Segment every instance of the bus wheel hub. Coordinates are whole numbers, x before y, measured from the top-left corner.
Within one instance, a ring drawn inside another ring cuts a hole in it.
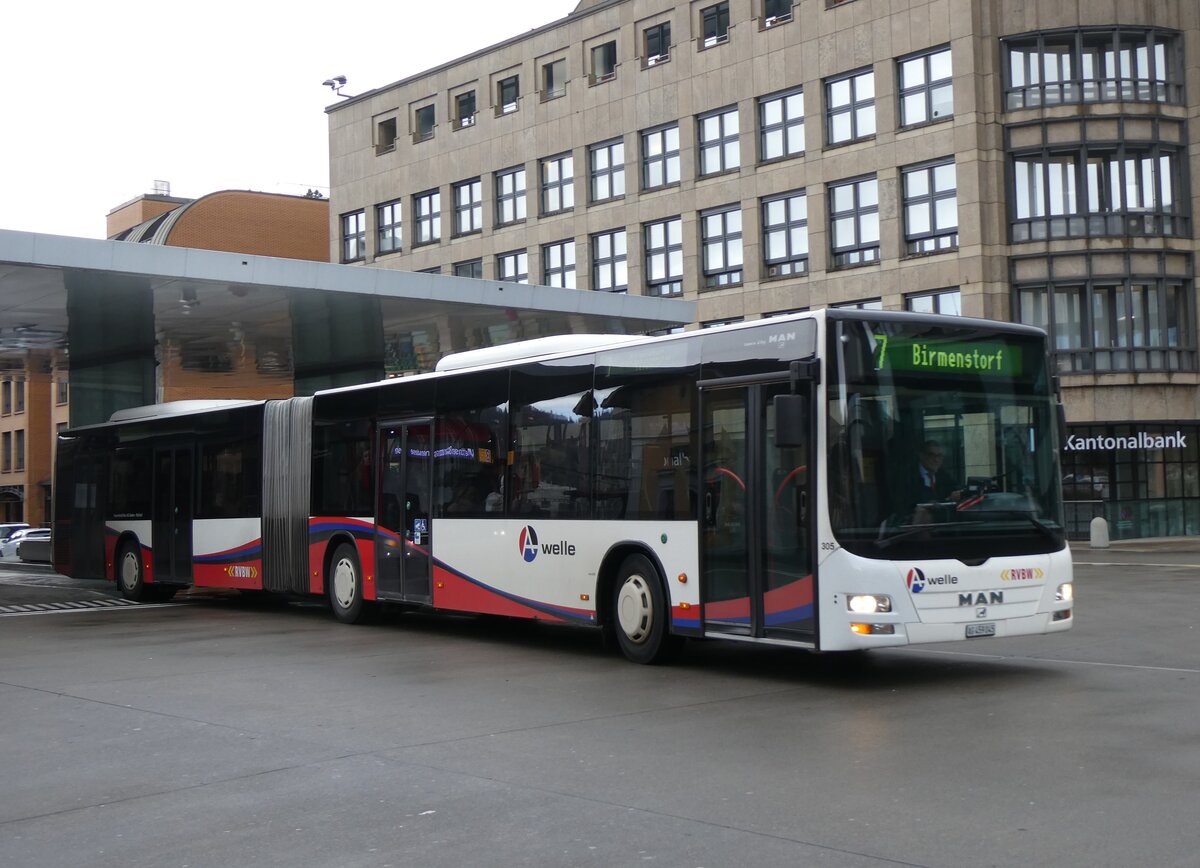
[[[631,642],[641,643],[649,636],[653,614],[653,602],[650,589],[642,575],[632,575],[627,577],[617,596],[617,616],[621,629]]]

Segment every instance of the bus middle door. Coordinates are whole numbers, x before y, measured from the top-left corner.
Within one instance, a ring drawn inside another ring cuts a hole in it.
[[[432,457],[430,419],[381,425],[379,458],[380,478],[377,514],[376,559],[377,594],[379,598],[417,602],[431,601],[432,524],[428,508],[432,494],[431,479]]]

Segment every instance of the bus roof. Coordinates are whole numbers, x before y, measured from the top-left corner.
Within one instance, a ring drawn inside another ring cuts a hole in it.
[[[241,399],[213,399],[209,400],[184,400],[161,403],[119,410],[110,415],[109,422],[126,422],[166,416],[179,416],[263,404],[265,400]]]
[[[548,336],[454,353],[443,357],[437,362],[435,370],[439,372],[486,366],[512,361],[530,359],[550,355],[569,354],[646,340],[640,336],[593,334],[571,334]]]

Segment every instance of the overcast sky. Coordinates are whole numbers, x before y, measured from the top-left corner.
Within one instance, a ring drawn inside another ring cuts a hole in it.
[[[0,228],[96,238],[105,238],[105,217],[112,208],[151,190],[154,180],[169,181],[172,195],[192,198],[227,188],[303,194],[310,187],[328,194],[327,119],[323,109],[337,98],[320,82],[339,74],[349,79],[344,92],[356,95],[567,16],[578,0],[460,0],[455,4],[409,0],[345,2],[210,0],[201,4],[138,0],[102,4],[91,0],[6,3],[0,52],[4,99],[0,135]]]

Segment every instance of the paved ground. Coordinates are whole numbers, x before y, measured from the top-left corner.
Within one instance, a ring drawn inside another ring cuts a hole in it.
[[[0,616],[0,866],[463,866],[467,865],[852,866],[1195,866],[1200,847],[1196,802],[1200,777],[1200,647],[1196,597],[1200,589],[1200,552],[1076,550],[1079,623],[1070,634],[876,653],[851,664],[770,648],[695,642],[675,667],[639,668],[603,651],[590,633],[485,619],[390,615],[363,629],[338,625],[320,606],[259,607],[225,596],[155,607],[121,606]],[[71,583],[40,568],[0,567],[0,609],[112,599],[104,583]]]

